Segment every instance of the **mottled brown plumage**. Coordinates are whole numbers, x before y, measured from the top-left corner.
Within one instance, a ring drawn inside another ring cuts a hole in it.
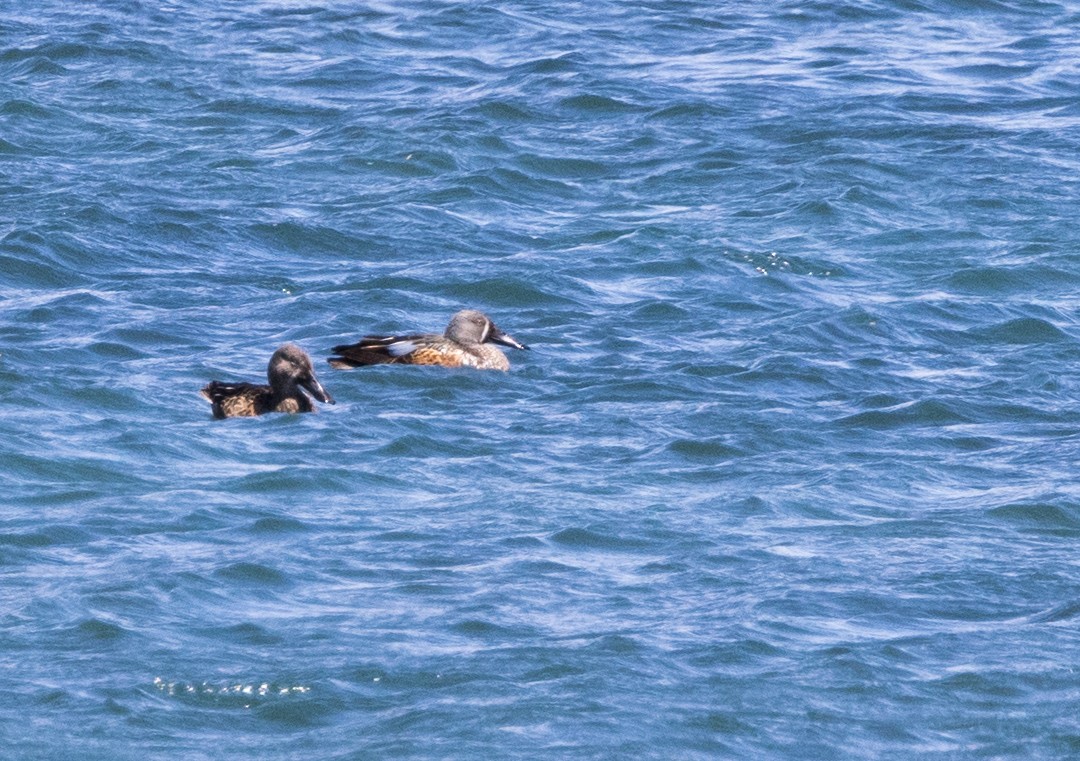
[[[482,369],[508,370],[509,362],[503,352],[491,344],[500,344],[520,349],[529,349],[497,328],[490,318],[477,310],[462,310],[455,314],[443,334],[419,334],[384,336],[377,335],[365,336],[357,343],[335,346],[332,351],[337,355],[327,359],[334,368],[345,369],[366,365],[390,363],[455,367],[467,366]]]
[[[300,389],[305,389],[321,402],[333,404],[334,400],[316,378],[310,358],[304,351],[294,344],[285,344],[272,355],[267,370],[269,385],[212,381],[199,392],[211,403],[214,417],[218,418],[255,416],[270,412],[296,413],[301,412],[313,412],[315,408],[310,398]]]

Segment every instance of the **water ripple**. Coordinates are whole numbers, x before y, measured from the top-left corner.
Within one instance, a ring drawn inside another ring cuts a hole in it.
[[[1077,442],[1077,153],[1076,12],[1060,4],[1006,0],[719,3],[397,4],[46,3],[0,10],[0,185],[10,203],[0,230],[0,454],[3,651],[16,678],[0,719],[12,757],[146,757],[166,746],[185,756],[266,754],[305,759],[315,746],[380,757],[991,757],[1064,758],[1076,755],[1074,648]],[[366,334],[440,330],[461,307],[480,307],[533,351],[513,352],[507,374],[390,366],[338,371],[324,363],[331,347]],[[312,415],[214,421],[197,390],[210,379],[261,381],[271,352],[287,340],[305,347],[338,404]]]

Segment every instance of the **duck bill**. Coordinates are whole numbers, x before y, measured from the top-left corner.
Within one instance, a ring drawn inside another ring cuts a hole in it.
[[[488,340],[491,342],[496,343],[513,348],[523,350],[529,350],[529,347],[519,342],[507,334],[495,328]]]
[[[335,405],[335,401],[330,394],[326,391],[318,380],[312,376],[300,382],[300,385],[309,392],[311,393],[314,398],[321,402]]]

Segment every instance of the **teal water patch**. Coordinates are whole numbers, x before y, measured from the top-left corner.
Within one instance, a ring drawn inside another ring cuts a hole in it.
[[[1032,502],[1011,504],[995,507],[988,511],[989,516],[1023,532],[1039,532],[1061,537],[1076,536],[1080,531],[1080,506],[1073,504],[1058,504],[1047,502]]]

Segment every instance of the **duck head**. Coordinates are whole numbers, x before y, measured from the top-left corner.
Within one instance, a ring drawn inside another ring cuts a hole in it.
[[[309,356],[299,347],[294,344],[284,344],[271,357],[267,371],[269,382],[274,391],[279,393],[299,386],[305,389],[317,400],[324,403],[334,404],[335,400],[331,396],[323,387],[316,376]]]
[[[476,310],[467,309],[457,312],[451,319],[445,333],[446,337],[463,344],[481,344],[486,342],[495,343],[518,349],[528,350],[528,346],[522,344],[500,330],[486,314]]]

